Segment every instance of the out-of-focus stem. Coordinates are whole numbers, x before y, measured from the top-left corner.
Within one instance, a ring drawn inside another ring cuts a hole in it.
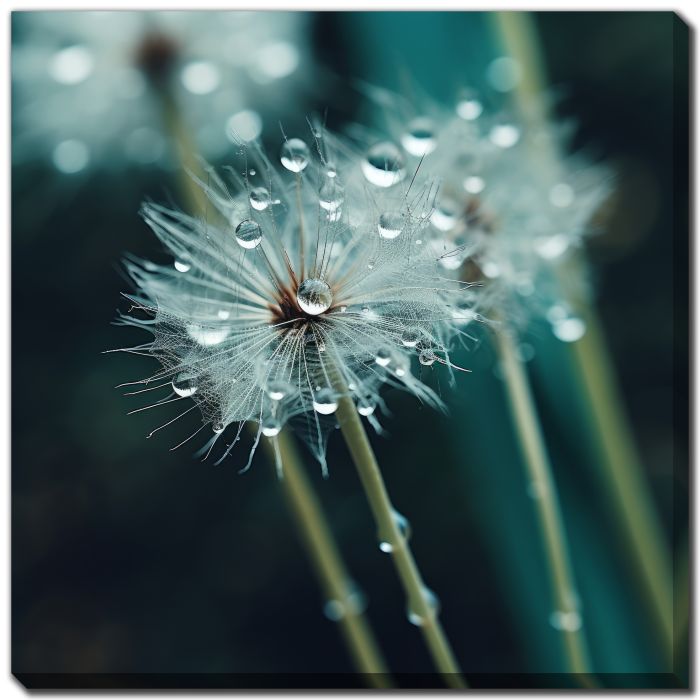
[[[389,688],[393,685],[385,662],[365,616],[355,603],[353,586],[319,502],[306,475],[291,437],[284,432],[275,438],[279,454],[275,456],[273,443],[264,438],[262,444],[272,463],[278,456],[281,462],[283,477],[280,481],[300,534],[315,570],[327,601],[336,601],[340,606],[339,624],[346,644],[356,667],[364,676],[368,685],[378,688]]]
[[[671,671],[673,648],[673,596],[670,554],[649,485],[623,404],[615,370],[596,309],[583,295],[570,293],[567,279],[583,277],[584,262],[580,253],[570,256],[565,269],[560,266],[556,269],[563,295],[586,324],[586,332],[581,339],[571,344],[572,354],[577,367],[580,387],[595,429],[594,434],[604,467],[603,474],[609,484],[609,491],[632,556],[644,582],[646,592],[657,621],[661,647],[667,666]],[[542,122],[547,119],[546,108],[542,98],[546,82],[536,29],[531,13],[523,12],[500,12],[493,15],[508,52],[520,63],[522,79],[516,90],[516,97],[526,118]],[[553,143],[549,153],[545,145],[538,155],[546,167],[557,168],[560,158]]]
[[[595,685],[591,675],[587,644],[580,614],[577,594],[557,491],[525,370],[517,356],[512,336],[506,329],[496,329],[495,336],[513,419],[527,469],[533,496],[543,537],[552,587],[556,604],[554,614],[557,618],[563,636],[567,661],[571,672],[582,675],[581,680],[584,685]]]
[[[393,684],[384,660],[364,613],[352,605],[353,597],[352,584],[321,507],[305,474],[293,442],[284,432],[276,438],[279,455],[275,454],[273,444],[267,439],[263,440],[263,446],[273,464],[280,458],[284,475],[283,484],[286,498],[327,600],[337,601],[344,609],[339,621],[344,640],[356,667],[364,676],[369,685],[378,688],[390,688]],[[178,156],[185,169],[180,169],[180,186],[190,211],[204,217],[207,211],[207,198],[188,172],[199,174],[201,169],[195,155],[194,145],[174,97],[166,86],[160,85],[155,88],[160,98],[165,126],[177,150]]]
[[[439,620],[435,606],[430,604],[430,597],[405,536],[401,532],[375,456],[355,406],[349,395],[347,386],[334,367],[330,372],[333,382],[334,389],[339,396],[337,414],[340,427],[359,475],[376,522],[382,541],[388,543],[392,557],[407,598],[408,607],[420,624],[420,628],[436,667],[449,687],[457,688],[468,687]]]
[[[171,90],[165,85],[157,85],[154,90],[160,100],[162,115],[165,127],[176,149],[179,162],[183,167],[178,169],[180,180],[181,190],[185,198],[189,210],[202,216],[206,214],[208,201],[204,192],[193,180],[190,173],[201,175],[201,169],[200,164],[196,157],[196,150],[189,130],[185,124],[176,99]]]

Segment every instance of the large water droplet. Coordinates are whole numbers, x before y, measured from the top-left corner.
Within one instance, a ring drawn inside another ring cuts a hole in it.
[[[261,425],[261,431],[264,436],[269,437],[275,437],[280,433],[282,426],[281,422],[276,418],[272,416],[267,416],[269,417],[264,418]]]
[[[176,394],[181,397],[189,397],[195,394],[198,388],[194,377],[185,373],[181,373],[172,378],[172,387]]]
[[[460,301],[452,308],[452,317],[455,324],[459,326],[465,326],[475,320],[476,314],[469,302],[465,301]]]
[[[346,614],[346,609],[342,602],[338,600],[333,599],[326,602],[323,609],[324,614],[330,621],[336,622],[344,618]]]
[[[297,292],[297,301],[301,309],[305,312],[311,315],[318,315],[323,313],[329,309],[333,300],[332,294],[329,286],[324,280],[317,278],[306,278],[299,286]]]
[[[463,184],[464,189],[467,193],[476,195],[480,193],[484,190],[485,186],[485,182],[483,178],[479,176],[470,176],[464,179]]]
[[[422,626],[427,622],[423,606],[427,607],[428,614],[437,615],[439,611],[440,604],[438,599],[434,592],[426,587],[422,588],[422,597],[423,607],[418,605],[419,601],[415,601],[407,607],[407,616],[410,623],[418,626]]]
[[[366,179],[371,183],[379,187],[388,188],[402,181],[406,174],[403,157],[397,147],[392,142],[382,142],[371,147],[362,163],[362,171]]]
[[[407,152],[414,156],[421,157],[430,153],[434,150],[437,144],[434,125],[432,121],[425,117],[420,117],[411,121],[408,126],[406,132],[402,135],[401,140],[403,146]]]
[[[338,184],[337,179],[327,179],[321,187],[319,193],[319,203],[322,208],[330,212],[334,212],[340,207],[344,200],[344,192],[342,186]]]
[[[267,209],[271,202],[270,192],[264,187],[256,187],[251,190],[249,197],[250,203],[254,210],[261,211]]]
[[[399,532],[399,536],[406,542],[410,539],[411,533],[410,523],[403,515],[394,509],[392,512],[392,517]],[[379,547],[382,552],[389,553],[394,550],[394,545],[391,541],[391,536],[388,532],[385,536],[380,534],[380,538]]]
[[[393,239],[400,235],[403,229],[404,223],[404,215],[400,212],[386,212],[379,215],[378,230],[380,237],[387,239]]]
[[[248,219],[239,223],[235,230],[235,236],[236,240],[241,247],[248,250],[256,248],[260,243],[262,239],[262,230],[259,224],[252,220]]]
[[[213,432],[217,434],[221,434],[224,431],[225,427],[224,423],[221,421],[216,421],[212,423],[212,428]]]
[[[316,392],[313,401],[313,408],[319,413],[323,415],[329,415],[335,412],[339,406],[334,391],[329,388],[322,388]]]
[[[554,611],[550,616],[549,621],[552,627],[560,631],[569,631],[573,632],[582,629],[583,621],[581,615],[576,611]]]
[[[292,138],[284,143],[281,150],[281,162],[283,166],[291,172],[298,173],[304,170],[307,166],[309,162],[309,150],[307,145],[303,140],[296,138]]]

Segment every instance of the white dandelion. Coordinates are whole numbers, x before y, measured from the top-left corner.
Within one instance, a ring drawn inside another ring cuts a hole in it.
[[[223,178],[209,167],[201,184],[216,214],[203,220],[151,202],[143,207],[143,217],[172,255],[174,264],[164,265],[129,260],[126,266],[138,289],[130,300],[146,317],[125,316],[122,321],[152,331],[154,341],[131,351],[145,352],[159,359],[163,369],[136,384],[165,390],[165,396],[147,408],[175,402],[186,407],[179,415],[197,408],[203,416],[204,454],[220,447],[219,461],[232,451],[246,423],[256,425],[256,439],[274,439],[287,423],[308,443],[324,470],[327,433],[336,425],[335,413],[342,398],[350,396],[362,416],[379,430],[377,408],[384,407],[380,391],[385,385],[403,389],[429,405],[441,407],[441,399],[422,379],[432,365],[454,369],[449,353],[457,342],[465,340],[473,317],[465,314],[469,304],[475,304],[477,289],[458,280],[455,271],[440,263],[445,253],[426,243],[437,187],[429,178],[419,187],[408,178],[399,178],[390,186],[384,186],[395,163],[377,156],[372,163],[375,177],[356,178],[363,167],[345,145],[313,127],[311,145],[299,138],[285,138],[280,153],[281,168],[271,162],[257,145],[249,145]]]
[[[556,269],[581,245],[584,238],[598,232],[593,219],[610,193],[612,177],[606,167],[594,163],[584,152],[566,156],[573,133],[571,124],[536,124],[507,110],[491,111],[485,108],[486,100],[467,90],[452,111],[426,100],[424,112],[418,113],[415,106],[384,90],[370,88],[371,97],[382,109],[394,140],[402,145],[401,157],[409,169],[422,160],[423,170],[441,179],[440,193],[430,218],[430,230],[440,246],[467,242],[470,255],[444,257],[443,266],[461,268],[463,279],[483,281],[486,293],[481,297],[487,314],[495,312],[515,326],[524,327],[536,317],[548,320],[556,336],[565,341],[577,340],[585,329],[563,299]],[[568,281],[583,288],[586,280]],[[556,160],[550,156],[553,152],[561,154]]]
[[[13,162],[48,161],[62,174],[77,174],[93,168],[116,169],[126,165],[169,166],[172,160],[162,126],[162,106],[153,84],[167,84],[169,95],[177,104],[184,122],[189,125],[197,150],[209,159],[221,158],[233,148],[228,134],[232,128],[243,138],[254,139],[261,133],[263,117],[250,104],[285,115],[292,93],[297,94],[312,73],[303,36],[308,16],[302,12],[90,11],[35,11],[14,13],[12,63],[13,119]]]

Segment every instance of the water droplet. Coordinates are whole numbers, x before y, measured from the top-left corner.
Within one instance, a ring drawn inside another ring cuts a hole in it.
[[[435,363],[436,357],[434,352],[430,349],[423,349],[419,354],[419,361],[421,365],[429,366]]]
[[[544,259],[551,260],[559,258],[566,252],[569,247],[569,237],[562,233],[551,236],[535,238],[534,247],[538,255]]]
[[[386,347],[382,347],[377,350],[375,358],[375,362],[380,366],[385,367],[389,365],[392,358],[392,354],[390,348]]]
[[[184,66],[181,73],[181,80],[183,85],[190,93],[200,95],[211,93],[219,86],[221,77],[218,69],[216,65],[208,61],[191,61]]]
[[[212,425],[212,429],[214,433],[219,434],[223,432],[225,428],[224,422],[220,421],[215,421]]]
[[[94,60],[91,52],[83,46],[79,45],[73,45],[56,52],[51,58],[49,65],[49,72],[52,78],[57,82],[67,85],[73,85],[82,82],[89,77],[93,70]]]
[[[419,117],[410,122],[405,133],[401,136],[401,141],[404,148],[407,152],[414,156],[420,157],[431,153],[435,148],[437,144],[434,125],[430,119],[423,117]]]
[[[493,60],[489,65],[487,69],[487,78],[492,87],[499,92],[508,92],[512,90],[517,86],[521,79],[522,73],[522,69],[519,63],[513,58],[507,56],[503,56]]]
[[[230,312],[228,310],[224,309],[219,309],[217,312],[217,317],[221,320],[228,320],[230,316]]]
[[[406,347],[410,347],[411,348],[416,346],[421,338],[422,333],[419,329],[411,328],[407,328],[402,332],[401,339],[402,344]]]
[[[362,170],[365,177],[370,183],[383,188],[388,188],[402,181],[406,173],[403,158],[400,151],[392,142],[382,142],[371,147],[362,163]]]
[[[331,621],[336,622],[344,618],[346,614],[346,609],[342,602],[335,600],[330,600],[325,603],[323,610],[325,616]]]
[[[429,613],[437,615],[439,611],[440,605],[439,601],[434,592],[426,587],[422,588],[422,601],[424,606],[428,608]],[[427,620],[422,606],[418,607],[414,601],[413,605],[409,604],[407,611],[408,620],[413,624],[417,626],[423,626]]]
[[[410,368],[410,361],[402,354],[397,354],[393,359],[394,368],[394,372],[397,377],[401,378],[405,376],[408,372]]]
[[[375,410],[375,405],[368,400],[362,400],[357,402],[357,410],[360,415],[365,417],[369,416],[373,414]]]
[[[319,203],[321,207],[327,211],[332,212],[338,210],[344,200],[344,193],[343,189],[338,183],[336,179],[329,179],[324,182],[320,189],[319,196]]]
[[[316,392],[313,401],[313,408],[319,413],[323,415],[329,415],[335,412],[338,407],[338,403],[335,394],[331,388],[322,388]]]
[[[246,219],[238,224],[235,230],[235,236],[236,240],[241,247],[248,250],[256,248],[260,243],[262,239],[262,229],[258,223],[250,219]]]
[[[494,124],[489,133],[489,138],[493,144],[501,148],[510,148],[516,145],[520,139],[520,131],[515,125],[507,123]]]
[[[281,162],[284,167],[291,172],[298,173],[304,170],[307,166],[309,162],[309,150],[307,145],[303,140],[296,138],[292,138],[284,143],[281,150]]]
[[[392,512],[392,517],[399,532],[399,535],[405,542],[409,540],[411,535],[411,530],[409,521],[404,516],[394,509]],[[387,536],[380,535],[379,547],[382,552],[389,553],[394,550],[394,545],[390,542],[391,537],[387,533]]]
[[[176,394],[181,397],[190,397],[196,393],[197,389],[196,379],[190,375],[181,372],[172,379],[172,387]]]
[[[379,215],[378,230],[380,237],[387,239],[393,239],[400,235],[403,229],[404,223],[404,215],[400,212],[386,212]]]
[[[201,324],[191,323],[186,326],[187,333],[194,341],[203,346],[213,346],[222,343],[229,336],[229,329],[225,328],[219,328],[202,326]]]
[[[458,221],[460,213],[459,206],[454,200],[448,199],[442,199],[435,207],[431,214],[430,220],[434,227],[443,232],[449,231],[454,228]]]
[[[472,121],[477,119],[483,112],[483,106],[481,102],[474,98],[462,99],[457,105],[456,110],[459,117],[467,121]]]
[[[329,161],[326,165],[326,176],[329,178],[335,178],[337,175],[337,168],[335,164]]]
[[[251,190],[249,197],[250,203],[253,208],[258,211],[263,211],[270,205],[271,199],[269,191],[263,187],[256,187]]]
[[[584,336],[586,329],[585,323],[582,319],[575,316],[570,316],[552,324],[552,329],[555,336],[560,340],[564,342],[576,342]]]
[[[550,616],[549,621],[552,627],[560,631],[577,631],[582,628],[583,622],[581,615],[576,611],[554,611]]]
[[[276,418],[272,416],[267,416],[269,417],[264,418],[261,425],[261,431],[264,436],[269,437],[275,437],[280,433],[282,426],[281,422]]]
[[[476,315],[470,303],[465,301],[460,301],[452,308],[452,317],[455,324],[459,326],[466,326],[474,320]]]
[[[318,315],[323,313],[328,310],[332,303],[333,299],[329,285],[324,280],[317,278],[306,278],[299,286],[297,293],[297,301],[301,309],[305,312],[311,315]]]
[[[463,182],[463,186],[465,191],[470,194],[478,194],[482,192],[485,187],[485,183],[484,179],[478,176],[471,176],[466,178]]]
[[[191,268],[191,264],[183,259],[176,259],[173,264],[175,269],[179,272],[184,273],[188,272]]]
[[[564,208],[568,207],[573,203],[575,196],[573,188],[569,185],[565,183],[558,183],[551,188],[549,195],[550,203],[557,208]]]
[[[292,393],[292,386],[285,381],[275,380],[269,383],[267,387],[267,394],[272,401],[280,401]]]

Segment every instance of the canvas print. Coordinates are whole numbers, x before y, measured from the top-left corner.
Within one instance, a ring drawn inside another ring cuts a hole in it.
[[[688,311],[688,27],[672,12],[256,11],[194,10],[17,10],[11,17],[12,316],[12,673],[29,689],[475,689],[673,689],[689,684]]]

